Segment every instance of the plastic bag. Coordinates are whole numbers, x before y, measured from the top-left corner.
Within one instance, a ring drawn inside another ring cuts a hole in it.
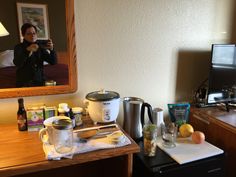
[[[175,104],[168,104],[168,108],[169,114],[171,121],[175,123],[175,124],[179,126],[183,124],[184,123],[188,123],[189,119],[190,105],[189,103],[179,103]]]

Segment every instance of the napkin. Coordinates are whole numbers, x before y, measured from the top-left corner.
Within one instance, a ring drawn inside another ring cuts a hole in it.
[[[103,149],[115,148],[125,146],[131,144],[131,142],[127,136],[123,135],[123,138],[119,141],[115,142],[113,141],[107,136],[99,138],[95,138],[95,139],[92,138],[85,141],[78,138],[77,135],[74,135],[75,138],[74,139],[73,148],[71,152],[70,153],[62,154],[56,152],[54,146],[47,143],[43,143],[43,149],[45,154],[45,158],[48,160],[59,160],[62,158],[67,158],[72,159],[74,154],[79,154],[93,151]]]

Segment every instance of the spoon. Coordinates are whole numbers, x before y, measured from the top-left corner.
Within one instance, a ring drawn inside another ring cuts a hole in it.
[[[116,131],[108,135],[105,136],[112,142],[115,143],[123,142],[125,140],[125,136],[123,132],[119,130],[117,131]]]
[[[106,138],[113,143],[117,143],[122,142],[125,140],[125,136],[123,132],[119,130],[117,131],[111,132],[113,133],[109,132],[106,132],[98,133],[98,131],[92,130],[88,130],[90,131],[82,132],[78,133],[78,137],[79,137],[81,142],[86,142],[90,139],[95,139]]]

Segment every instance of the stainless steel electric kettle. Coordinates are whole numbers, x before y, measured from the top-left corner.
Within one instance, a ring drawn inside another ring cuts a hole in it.
[[[144,119],[145,107],[147,107],[148,108],[149,120],[152,122],[151,106],[147,103],[144,103],[144,100],[140,98],[134,97],[127,97],[123,98],[124,117],[124,122],[123,127],[126,132],[137,142],[142,139],[143,133],[142,135],[142,131],[144,124]]]

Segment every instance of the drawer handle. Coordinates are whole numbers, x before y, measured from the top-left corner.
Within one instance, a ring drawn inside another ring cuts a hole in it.
[[[210,123],[209,121],[202,118],[194,114],[193,117],[194,117],[199,120],[207,124],[211,124]]]
[[[208,170],[208,173],[215,173],[213,172],[219,171],[222,169],[220,168],[216,168],[214,169]]]

